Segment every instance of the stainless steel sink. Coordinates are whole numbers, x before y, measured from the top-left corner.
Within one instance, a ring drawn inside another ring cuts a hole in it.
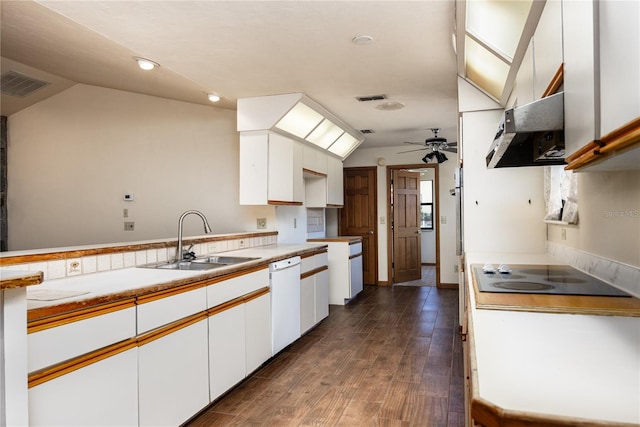
[[[176,261],[172,261],[142,265],[141,268],[165,269],[172,270],[211,270],[254,260],[260,258],[254,257],[244,257],[222,256],[210,256],[212,257],[197,258],[192,260]]]

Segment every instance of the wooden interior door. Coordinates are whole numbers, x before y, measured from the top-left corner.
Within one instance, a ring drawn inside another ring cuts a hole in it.
[[[420,207],[420,173],[396,169],[393,173],[393,193],[392,197],[393,215],[393,281],[397,283],[421,279],[421,252]]]
[[[377,285],[377,209],[377,193],[376,168],[366,167],[364,168],[344,168],[344,204],[340,212],[340,235],[355,236],[361,236],[363,240],[363,284]]]

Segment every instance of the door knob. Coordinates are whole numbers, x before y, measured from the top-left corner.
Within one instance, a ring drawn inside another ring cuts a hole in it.
[[[373,230],[371,230],[367,232],[369,233],[367,234],[373,235],[374,234]]]

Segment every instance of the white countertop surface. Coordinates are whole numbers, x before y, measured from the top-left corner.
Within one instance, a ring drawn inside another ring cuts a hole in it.
[[[212,271],[223,274],[226,270],[237,270],[238,264],[233,266],[207,271],[173,270],[134,267],[75,276],[52,280],[46,280],[40,285],[31,287],[34,291],[55,290],[86,292],[81,295],[50,301],[27,300],[27,308],[32,309],[73,302],[149,287],[159,284],[202,276]],[[243,267],[249,267],[265,263],[265,260],[280,258],[286,255],[326,245],[309,243],[307,244],[278,244],[237,250],[221,253],[223,255],[233,255],[249,257],[259,257],[260,259],[243,263]],[[27,289],[27,299],[31,290]]]
[[[579,418],[625,423],[640,423],[640,317],[628,317],[587,315],[476,309],[471,278],[471,264],[558,264],[546,254],[466,254],[466,270],[471,306],[469,311],[473,325],[473,336],[478,375],[477,389],[480,397],[504,409]]]

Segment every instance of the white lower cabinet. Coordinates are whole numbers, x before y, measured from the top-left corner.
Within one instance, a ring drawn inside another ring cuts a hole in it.
[[[349,262],[350,289],[350,297],[353,298],[354,297],[363,290],[363,263],[362,252],[356,256],[350,257]]]
[[[301,265],[302,267],[302,275],[300,283],[300,313],[301,333],[305,333],[329,315],[329,271],[327,266],[328,262],[327,251],[310,257],[303,258]]]
[[[29,402],[29,426],[134,426],[138,424],[138,349],[134,347],[32,387],[28,390]],[[162,406],[156,403],[156,409]]]
[[[214,400],[243,379],[245,377],[246,369],[245,320],[244,303],[216,312],[209,317],[209,367],[210,401]]]
[[[179,425],[209,404],[208,356],[207,339],[207,321],[203,314],[202,319],[188,326],[172,331],[167,331],[167,334],[146,342],[142,342],[139,348],[139,426],[156,426]]]

